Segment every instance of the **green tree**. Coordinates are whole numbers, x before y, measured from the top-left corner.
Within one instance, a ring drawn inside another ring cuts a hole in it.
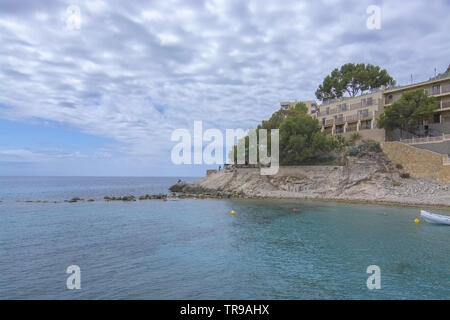
[[[334,137],[329,137],[320,131],[319,121],[306,114],[298,114],[287,119],[280,125],[280,162],[283,164],[293,164],[309,162],[319,158],[332,150],[335,145]]]
[[[336,68],[325,78],[323,82],[318,88],[315,93],[317,98],[322,101],[342,97],[346,94],[353,97],[368,90],[380,87],[382,85],[394,85],[395,81],[386,70],[374,65],[361,63],[359,64],[348,63],[341,66],[340,69]]]
[[[256,128],[259,129],[279,129],[282,122],[286,119],[293,116],[300,114],[307,114],[308,110],[306,104],[302,102],[298,102],[292,109],[281,109],[272,114],[272,116],[267,120],[262,121],[262,123]]]
[[[323,158],[330,158],[330,152],[334,150],[340,150],[345,144],[345,139],[340,136],[328,136],[321,132],[318,120],[307,114],[307,106],[303,103],[298,103],[292,108],[287,110],[281,109],[272,114],[269,120],[262,122],[257,129],[266,129],[268,130],[268,147],[271,151],[271,140],[270,129],[279,129],[280,139],[280,164],[298,164],[319,161]],[[249,137],[246,136],[239,141],[245,141],[245,158],[248,162],[249,148]],[[230,152],[229,156],[233,158],[236,163],[237,159],[237,147],[236,144]],[[259,144],[259,132],[257,131],[257,139]]]
[[[289,110],[291,115],[300,114],[306,114],[308,113],[308,109],[305,103],[301,102],[300,102],[296,104],[293,109]]]
[[[378,119],[378,127],[390,130],[399,129],[409,131],[415,128],[421,121],[430,119],[439,105],[438,101],[433,97],[429,97],[424,89],[417,89],[404,92],[401,98],[391,105],[386,107],[384,111]]]
[[[256,128],[261,129],[269,129],[267,130],[274,129],[278,129],[281,123],[286,119],[287,115],[287,110],[286,110],[281,109],[272,114],[272,116],[268,119],[270,120],[265,120]]]

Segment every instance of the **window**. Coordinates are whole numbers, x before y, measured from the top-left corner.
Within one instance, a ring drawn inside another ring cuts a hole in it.
[[[433,123],[440,123],[440,114],[434,114],[433,117]]]
[[[367,117],[369,116],[369,112],[368,109],[366,109],[358,111],[360,112],[360,116],[363,117]]]
[[[326,119],[327,118],[322,118],[322,125],[325,125]]]
[[[327,107],[326,110],[326,114],[329,115],[330,111],[330,107]]]
[[[368,121],[362,121],[361,124],[361,128],[364,129],[371,129],[371,120],[366,120]]]
[[[367,99],[367,105],[369,105],[369,106],[373,104],[373,98],[371,97]]]
[[[366,99],[362,99],[361,101],[361,105],[364,106],[366,105]]]
[[[390,95],[386,98],[385,103],[385,104],[389,104],[393,102],[393,97],[394,96]]]
[[[336,126],[335,134],[336,133],[343,133],[343,125],[338,125],[340,126]]]
[[[348,110],[347,109],[347,107],[346,103],[343,103],[341,106],[341,110],[344,111]]]
[[[440,85],[433,85],[432,90],[432,94],[440,94]]]

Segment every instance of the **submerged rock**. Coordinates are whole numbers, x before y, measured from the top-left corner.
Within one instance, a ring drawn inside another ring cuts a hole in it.
[[[131,195],[127,195],[129,196],[115,197],[104,196],[104,200],[107,201],[136,201],[136,200],[135,196]]]
[[[145,195],[141,195],[139,198],[139,200],[151,200],[155,199],[160,200],[165,200],[167,199],[167,195],[165,194],[159,194],[151,195],[147,194]]]
[[[75,197],[69,200],[65,200],[65,202],[73,203],[75,202],[82,201],[84,200],[78,197]]]

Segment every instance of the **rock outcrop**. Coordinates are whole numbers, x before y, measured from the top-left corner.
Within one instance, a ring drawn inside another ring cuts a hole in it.
[[[171,191],[186,194],[195,194],[201,197],[220,197],[271,198],[307,198],[314,199],[396,203],[441,205],[450,206],[450,199],[449,184],[438,183],[430,179],[417,179],[411,178],[400,168],[392,163],[383,152],[370,152],[358,157],[348,157],[345,166],[303,166],[281,167],[278,173],[272,176],[262,176],[257,168],[233,168],[213,173],[191,184],[180,182],[171,187]]]
[[[172,192],[183,192],[184,189],[188,184],[184,181],[179,180],[176,184],[173,185],[168,189]]]

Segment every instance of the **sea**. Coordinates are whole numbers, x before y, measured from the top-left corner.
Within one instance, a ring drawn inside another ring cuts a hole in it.
[[[168,187],[178,181],[177,177],[0,177],[0,299],[307,299],[450,299],[450,227],[413,221],[419,216],[419,208],[409,207],[294,200],[192,199],[148,200],[129,202],[103,200],[103,196],[114,196],[168,193]],[[74,197],[96,201],[63,202]],[[450,215],[449,210],[433,209],[437,213]],[[196,178],[182,178],[190,182]]]

